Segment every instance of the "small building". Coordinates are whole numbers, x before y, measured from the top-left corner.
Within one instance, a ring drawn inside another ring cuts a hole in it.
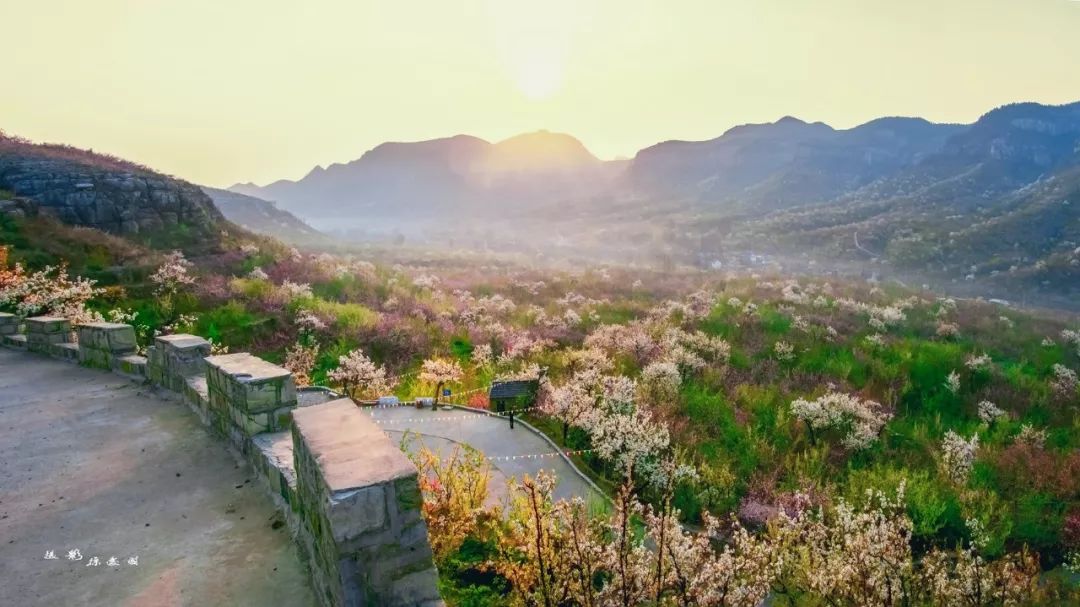
[[[495,380],[491,386],[489,392],[489,401],[491,409],[498,412],[528,408],[534,403],[539,386],[539,380]]]

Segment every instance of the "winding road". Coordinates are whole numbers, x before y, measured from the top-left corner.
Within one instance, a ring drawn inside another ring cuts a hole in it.
[[[419,440],[412,442],[411,448],[419,448],[421,444],[447,456],[456,444],[464,443],[482,452],[492,461],[493,473],[491,492],[494,497],[501,498],[506,495],[506,479],[513,477],[520,478],[526,474],[534,477],[541,469],[554,473],[558,482],[553,496],[557,499],[580,497],[587,500],[604,499],[581,474],[562,458],[550,443],[520,422],[511,430],[507,419],[463,409],[420,410],[407,406],[372,408],[366,410],[391,438],[399,441],[406,431],[418,435]]]

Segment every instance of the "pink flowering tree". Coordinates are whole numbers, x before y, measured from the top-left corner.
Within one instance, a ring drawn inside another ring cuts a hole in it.
[[[444,386],[448,384],[460,381],[463,375],[463,371],[459,364],[455,361],[443,359],[428,359],[423,362],[419,376],[419,379],[424,382],[435,385],[435,403],[437,404],[440,395]]]
[[[339,366],[328,373],[328,378],[342,389],[352,399],[375,398],[392,391],[394,384],[387,376],[385,368],[377,365],[366,356],[361,349],[357,349],[339,357]]]
[[[190,271],[192,265],[180,251],[172,251],[150,278],[151,282],[155,284],[155,293],[158,297],[158,302],[164,316],[168,321],[166,325],[177,325],[179,319],[176,315],[176,299],[179,294],[196,282]]]

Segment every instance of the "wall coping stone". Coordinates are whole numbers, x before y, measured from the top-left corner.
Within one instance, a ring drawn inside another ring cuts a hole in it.
[[[87,327],[106,330],[117,330],[124,329],[131,326],[131,325],[121,323],[103,322],[88,322],[86,323],[80,323],[75,327]]]
[[[169,334],[171,335],[156,336],[155,341],[162,342],[168,344],[174,348],[179,349],[185,349],[196,348],[210,344],[206,339],[194,335],[186,334]]]
[[[300,408],[293,411],[293,424],[319,466],[323,479],[331,494],[388,482],[417,473],[415,466],[393,441],[389,440],[380,428],[349,399],[345,398],[318,405]]]
[[[35,317],[29,317],[26,319],[28,322],[39,323],[47,323],[64,322],[68,322],[68,319],[65,317],[51,316],[37,316]]]
[[[236,353],[234,354],[213,355],[205,358],[207,363],[235,377],[242,383],[256,383],[262,381],[282,378],[291,376],[291,372],[284,368],[247,353]]]

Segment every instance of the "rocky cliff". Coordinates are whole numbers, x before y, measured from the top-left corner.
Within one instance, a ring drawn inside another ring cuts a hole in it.
[[[145,167],[88,151],[57,145],[41,145],[0,134],[0,190],[6,190],[9,194],[35,201],[42,213],[53,215],[65,223],[96,228],[106,232],[128,236],[162,247],[216,242],[228,224],[210,198],[196,185],[155,172]]]

